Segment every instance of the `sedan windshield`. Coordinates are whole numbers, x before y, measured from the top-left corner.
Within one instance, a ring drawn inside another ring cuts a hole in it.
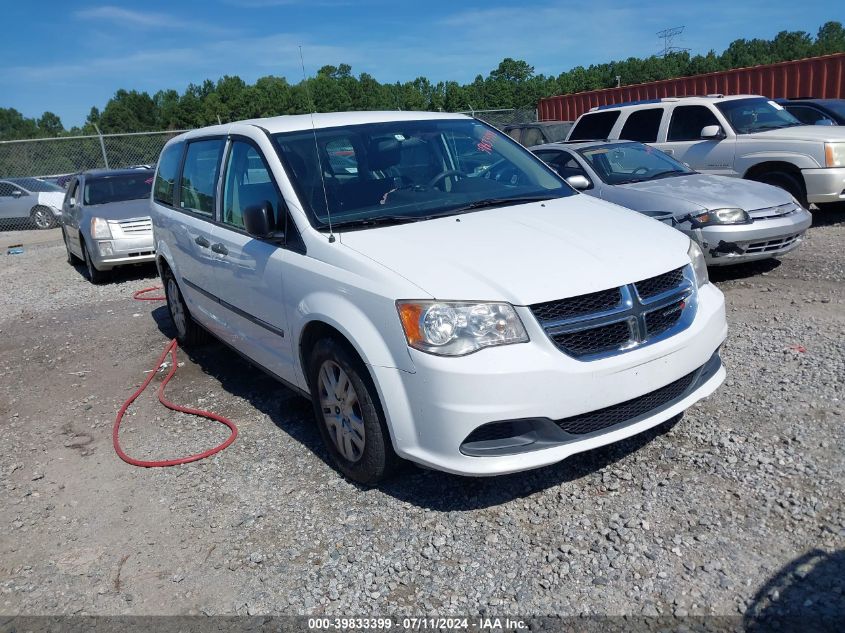
[[[320,229],[328,228],[330,220],[333,227],[362,228],[423,220],[493,207],[574,195],[575,191],[540,161],[505,135],[479,121],[468,119],[445,119],[376,123],[283,133],[274,136],[280,154],[314,226]]]
[[[84,205],[97,205],[137,199],[142,199],[150,196],[153,174],[149,171],[139,171],[135,173],[97,177],[85,179],[84,199]]]
[[[580,155],[584,157],[602,180],[609,185],[625,184],[690,174],[695,172],[662,152],[650,146],[635,142],[629,143],[600,145],[578,150]]]
[[[749,134],[769,130],[778,129],[802,125],[800,121],[778,104],[772,101],[762,98],[748,98],[719,102],[716,107],[721,111],[737,134]]]
[[[34,178],[19,178],[11,181],[30,192],[65,192],[62,188],[58,186],[40,179]]]

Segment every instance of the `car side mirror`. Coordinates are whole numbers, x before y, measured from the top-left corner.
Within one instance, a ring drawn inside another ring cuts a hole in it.
[[[75,197],[70,197],[68,201],[68,204],[71,208],[76,206],[76,201]]]
[[[22,197],[24,195],[22,191],[18,190],[13,190],[11,196],[12,194],[12,197],[17,199]]]
[[[717,140],[725,138],[725,133],[720,125],[710,125],[704,127],[701,131],[700,136],[702,139],[706,139]]]
[[[815,121],[814,125],[821,126],[831,126],[835,125],[834,121],[830,120],[832,119],[823,118],[816,121]]]
[[[273,232],[273,210],[272,205],[269,201],[265,200],[258,204],[247,206],[244,210],[243,214],[244,228],[249,235],[256,238],[269,238]]]
[[[590,186],[590,182],[585,176],[581,175],[574,175],[565,179],[568,184],[572,187],[577,190],[587,190]]]

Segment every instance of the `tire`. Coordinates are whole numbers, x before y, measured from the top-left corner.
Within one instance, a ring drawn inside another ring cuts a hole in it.
[[[43,230],[53,228],[58,224],[55,216],[49,208],[42,206],[36,206],[31,210],[30,217],[32,221],[39,230]]]
[[[69,265],[75,266],[83,261],[76,256],[72,253],[69,247],[66,234],[63,229],[62,233],[63,237],[63,241],[66,249],[66,260]]]
[[[87,244],[82,240],[83,262],[85,266],[88,279],[92,284],[99,285],[109,280],[111,276],[111,271],[101,271],[96,268],[91,258]]]
[[[208,340],[208,336],[205,330],[194,321],[172,272],[166,270],[162,275],[169,314],[176,330],[176,338],[181,346],[188,347],[200,345]]]
[[[761,174],[752,178],[756,181],[775,186],[783,189],[795,197],[806,210],[809,206],[804,184],[801,178],[789,172],[774,171]]]
[[[362,361],[346,346],[331,338],[318,340],[309,356],[308,377],[316,421],[320,434],[336,468],[351,480],[366,485],[373,485],[388,478],[397,467],[399,460],[393,449],[378,396],[371,378]]]

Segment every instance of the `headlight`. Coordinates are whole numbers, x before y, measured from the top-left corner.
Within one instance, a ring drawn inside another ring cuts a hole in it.
[[[525,342],[529,340],[519,316],[510,304],[501,303],[440,302],[430,301],[397,301],[397,307],[409,347],[432,354],[448,356],[459,356],[469,354],[485,347]]]
[[[845,143],[838,142],[840,143],[825,143],[825,159],[826,167],[841,167],[845,166]]]
[[[738,208],[725,208],[723,209],[709,210],[702,213],[690,215],[692,222],[696,228],[709,225],[742,224],[751,222],[751,218],[745,210]]]
[[[688,252],[695,276],[698,288],[709,282],[709,279],[707,267],[704,255],[698,244],[691,240]]]
[[[110,239],[112,238],[107,219],[97,217],[92,217],[91,221],[90,229],[93,239]]]

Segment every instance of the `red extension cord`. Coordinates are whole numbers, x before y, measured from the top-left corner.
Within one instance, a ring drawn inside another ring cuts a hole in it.
[[[193,462],[213,455],[223,450],[233,443],[237,437],[238,431],[234,423],[228,419],[212,412],[185,407],[171,402],[165,398],[164,393],[167,384],[175,374],[177,369],[177,355],[178,343],[174,338],[169,343],[160,356],[158,362],[151,371],[141,386],[123,404],[119,410],[115,419],[112,433],[113,445],[117,454],[123,461],[132,465],[143,467],[166,467]],[[123,417],[131,404],[146,390],[169,354],[170,355],[171,369],[159,386],[157,395],[160,403],[169,409],[214,420],[227,426],[231,431],[229,438],[221,444],[213,448],[203,452],[180,458],[153,461],[136,459],[129,456],[122,450],[119,440],[119,430]],[[150,297],[145,294],[162,288],[152,287],[135,292],[132,297],[137,300],[157,301],[166,300],[163,296]]]

